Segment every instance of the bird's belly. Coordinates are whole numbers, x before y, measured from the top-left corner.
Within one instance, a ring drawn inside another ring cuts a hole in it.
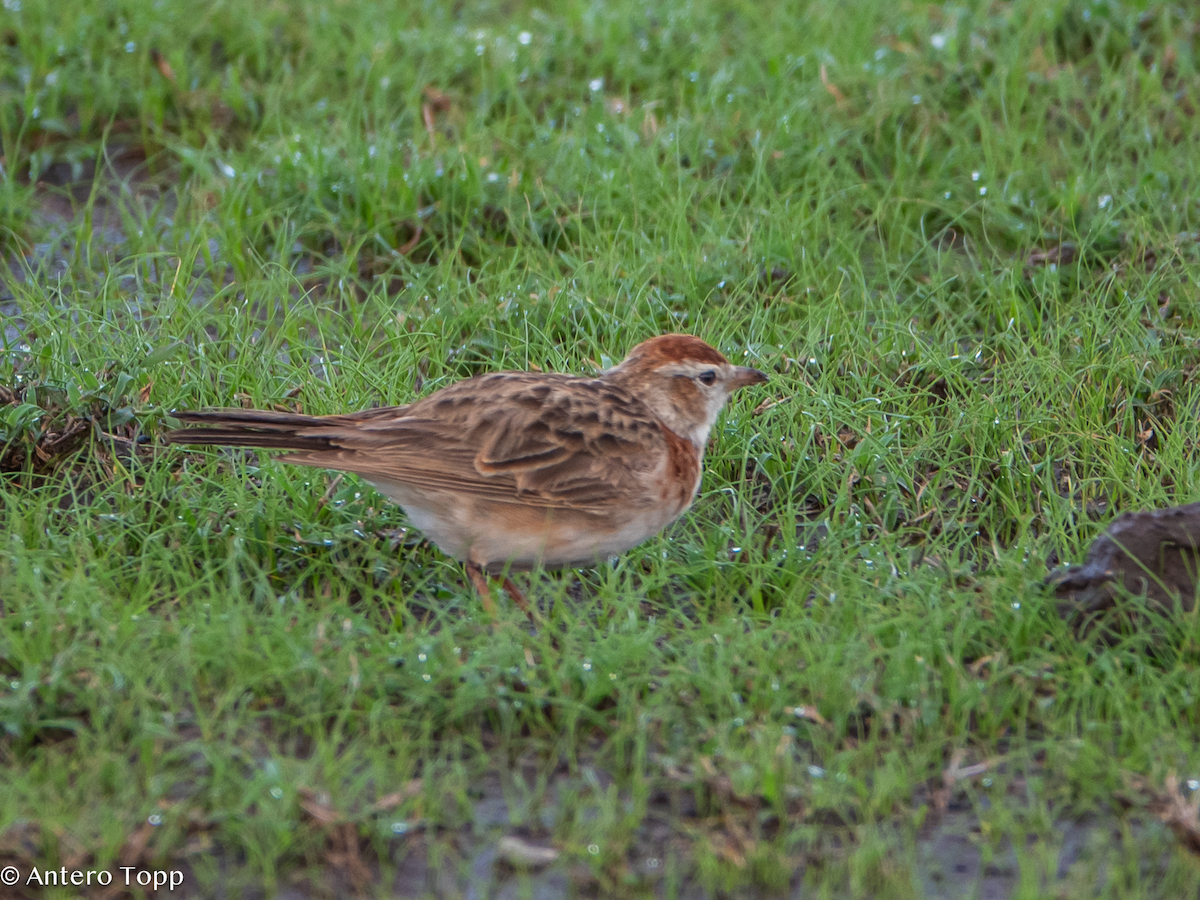
[[[551,509],[475,499],[467,500],[458,494],[441,497],[393,483],[372,482],[380,491],[403,507],[410,522],[445,553],[459,560],[475,562],[491,570],[524,570],[542,566],[549,568],[589,566],[638,545],[661,530],[684,510],[631,510],[620,517],[593,515],[570,509]]]
[[[650,514],[631,517],[619,523],[594,521],[588,522],[567,521],[557,522],[545,537],[540,558],[534,561],[548,568],[591,566],[640,544],[660,531],[670,522],[660,514]]]

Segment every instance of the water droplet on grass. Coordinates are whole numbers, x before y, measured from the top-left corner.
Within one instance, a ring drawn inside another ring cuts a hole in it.
[[[819,766],[813,765],[808,765],[807,770],[811,777],[816,778],[823,778],[825,774],[825,770]]]
[[[156,827],[162,824],[162,816],[156,813],[149,816],[147,820],[149,824]]]
[[[1104,209],[1108,208],[1111,204],[1112,200],[1112,196],[1107,194],[1101,196],[1098,201],[1099,208]]]
[[[931,46],[935,49],[940,50],[944,48],[948,41],[948,36],[943,33],[938,33],[931,36],[930,41]]]
[[[604,78],[595,78],[589,81],[589,89],[593,92],[597,92],[602,90],[604,86]]]
[[[270,793],[272,797],[278,800],[283,798],[284,794],[283,790],[277,786],[270,789]]]
[[[403,821],[399,821],[392,823],[391,828],[392,833],[398,835],[405,834],[409,828],[408,823]]]
[[[527,31],[521,31],[518,35],[518,41],[521,45],[526,46],[530,44],[532,40],[532,34]]]
[[[595,844],[589,844],[587,848],[588,853],[592,855],[598,855],[600,851],[599,845]]]

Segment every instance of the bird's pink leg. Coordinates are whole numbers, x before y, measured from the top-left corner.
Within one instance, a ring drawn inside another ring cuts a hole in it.
[[[503,584],[505,590],[523,611],[528,615],[532,615],[529,602],[525,595],[510,578],[506,574]]]
[[[485,610],[493,619],[497,617],[497,610],[488,585],[485,573],[478,564],[466,561],[465,566],[467,574],[480,596]]]

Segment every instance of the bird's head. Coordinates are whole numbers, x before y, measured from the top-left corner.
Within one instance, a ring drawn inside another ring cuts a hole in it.
[[[729,397],[739,388],[767,381],[767,376],[757,369],[733,365],[716,349],[693,335],[666,334],[636,345],[620,364],[607,372],[603,377],[618,384],[642,400],[661,421],[677,434],[688,439],[701,451],[705,445],[709,432]]]

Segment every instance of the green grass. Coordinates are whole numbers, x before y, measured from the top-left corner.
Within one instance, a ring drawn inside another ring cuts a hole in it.
[[[1114,513],[1197,498],[1200,241],[1200,36],[1180,6],[1110,2],[884,3],[607,2],[435,4],[26,0],[0,9],[0,241],[12,266],[3,281],[0,460],[0,856],[22,867],[187,866],[193,896],[301,886],[315,896],[388,896],[396,870],[426,859],[431,897],[464,889],[476,848],[512,832],[562,852],[556,867],[577,895],[870,897],[933,897],[921,858],[946,807],[970,818],[985,861],[1012,854],[1014,898],[1179,898],[1200,892],[1200,867],[1151,811],[1169,776],[1200,777],[1200,622],[1195,612],[1156,617],[1114,644],[1075,637],[1040,587],[1048,556],[1074,561]],[[186,452],[158,441],[172,407],[291,404],[321,414],[405,401],[475,372],[533,366],[588,374],[663,330],[686,330],[771,373],[771,383],[738,396],[713,434],[700,498],[681,522],[607,568],[529,577],[546,622],[534,633],[508,604],[493,628],[458,566],[424,543],[398,510],[355,478],[282,466],[254,453]],[[1078,862],[1058,878],[1065,822],[1099,822]],[[41,462],[33,445],[79,421],[78,450]],[[477,808],[502,786],[512,822],[488,827]],[[943,791],[950,762],[1000,761]],[[313,803],[334,810],[350,828],[313,817]],[[362,870],[341,853],[352,833]]]

